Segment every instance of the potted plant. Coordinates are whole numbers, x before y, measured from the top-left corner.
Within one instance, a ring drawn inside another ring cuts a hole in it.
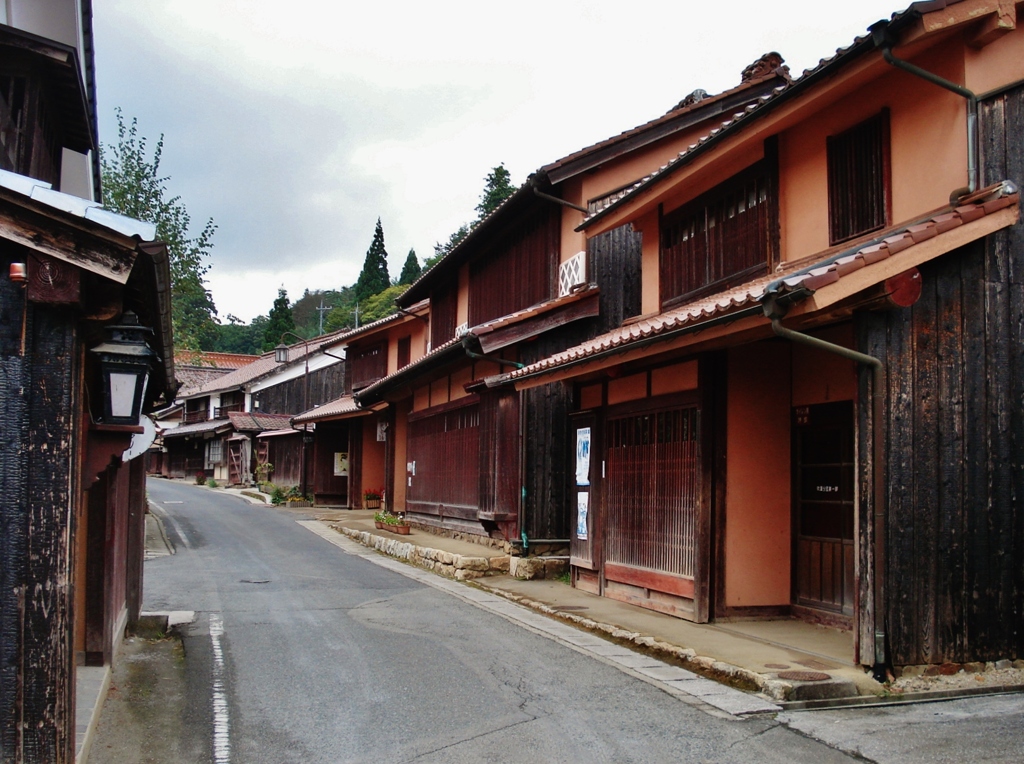
[[[384,492],[383,488],[368,488],[363,491],[364,508],[369,509],[380,509]]]
[[[374,515],[374,520],[376,529],[384,529],[385,518],[389,514],[383,511],[377,511]]]
[[[388,513],[384,521],[387,530],[402,535],[409,535],[411,529],[404,517]]]
[[[207,479],[206,475],[204,471],[200,470],[195,475],[195,481],[196,485],[205,485]]]

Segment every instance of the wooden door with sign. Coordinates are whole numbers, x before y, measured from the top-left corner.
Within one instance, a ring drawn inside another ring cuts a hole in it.
[[[604,432],[607,477],[604,482],[603,565],[604,595],[699,622],[707,620],[708,605],[699,593],[707,589],[696,585],[698,576],[707,575],[706,504],[704,499],[699,407],[691,406],[609,417]]]
[[[854,576],[854,483],[855,477],[853,415],[852,401],[794,408],[794,479],[793,484],[795,544],[794,600],[797,605],[847,616],[853,616],[855,583]]]

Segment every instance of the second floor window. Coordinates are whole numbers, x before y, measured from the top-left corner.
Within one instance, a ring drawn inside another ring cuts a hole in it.
[[[350,349],[348,355],[351,366],[351,379],[352,389],[357,390],[369,385],[385,376],[387,360],[386,345],[379,343],[362,348]]]
[[[661,226],[660,298],[664,309],[719,288],[723,288],[767,271],[777,257],[773,243],[772,226],[777,217],[777,206],[774,192],[774,162],[766,158],[707,193],[664,217]]]
[[[827,140],[830,245],[835,244],[884,227],[889,223],[889,166],[888,109]]]

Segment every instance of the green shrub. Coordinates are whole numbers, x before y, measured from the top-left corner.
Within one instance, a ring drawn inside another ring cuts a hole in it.
[[[287,492],[285,488],[276,485],[272,485],[270,495],[272,504],[277,505],[284,503],[287,497]]]
[[[212,477],[211,477],[206,480],[206,485],[211,488],[217,488],[218,484],[216,480]]]

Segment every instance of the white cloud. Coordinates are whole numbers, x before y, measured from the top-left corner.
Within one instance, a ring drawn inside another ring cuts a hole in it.
[[[376,3],[274,2],[261,0],[94,0],[101,140],[114,139],[114,106],[139,119],[141,132],[153,141],[165,132],[164,168],[197,223],[212,215],[218,224],[209,285],[219,310],[248,320],[269,310],[280,284],[295,298],[306,288],[336,288],[355,281],[378,216],[382,219],[392,270],[398,271],[410,246],[423,258],[458,225],[472,218],[486,172],[503,161],[517,183],[545,163],[660,115],[696,87],[715,93],[738,83],[740,70],[767,51],[778,50],[797,74],[850,43],[874,21],[901,9],[876,0],[852,4],[734,2],[718,3],[591,0],[523,0],[511,6],[472,0]]]

